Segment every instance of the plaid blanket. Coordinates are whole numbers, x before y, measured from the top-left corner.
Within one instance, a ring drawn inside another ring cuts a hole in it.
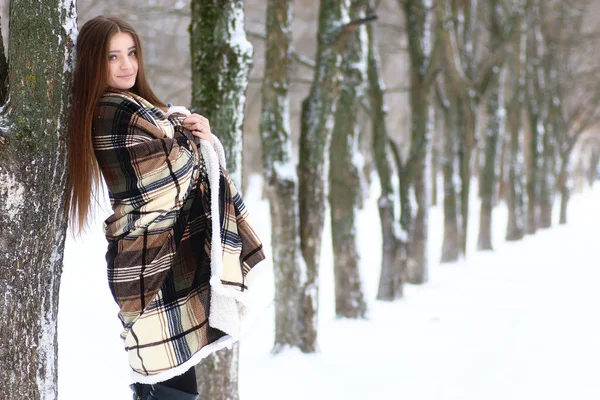
[[[195,138],[182,124],[185,115],[181,113],[166,114],[142,98],[129,92],[110,89],[96,106],[92,137],[95,154],[108,188],[113,213],[105,222],[105,234],[109,244],[106,256],[108,280],[111,292],[120,309],[119,315],[124,327],[122,335],[135,382],[156,383],[180,374],[217,349],[230,345],[238,338],[248,291],[247,273],[264,258],[261,243],[249,223],[247,209],[226,171],[223,148],[216,137],[214,148],[209,142]]]

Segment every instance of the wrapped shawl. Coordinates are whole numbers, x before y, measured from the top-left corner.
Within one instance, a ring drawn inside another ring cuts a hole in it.
[[[108,280],[112,294],[120,309],[119,315],[124,327],[122,335],[135,382],[156,383],[180,374],[214,351],[231,344],[238,338],[248,289],[247,273],[264,257],[261,243],[248,221],[246,207],[226,171],[222,147],[216,138],[214,148],[209,142],[195,138],[182,124],[185,115],[177,113],[168,116],[142,98],[130,92],[110,89],[100,100],[95,111],[92,133],[95,154],[108,187],[113,213],[105,222],[105,234],[109,243],[106,256]]]

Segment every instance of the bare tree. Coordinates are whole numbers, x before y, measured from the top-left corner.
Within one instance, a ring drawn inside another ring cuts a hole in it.
[[[343,58],[341,71],[343,76],[341,95],[335,113],[329,158],[330,167],[329,176],[330,187],[329,195],[334,263],[336,314],[341,317],[352,318],[361,318],[365,316],[367,307],[363,292],[360,271],[360,255],[358,250],[356,218],[358,209],[362,200],[360,166],[357,162],[359,127],[357,109],[360,109],[366,79],[367,61],[367,34],[365,26],[361,26],[348,38],[348,46]],[[352,0],[350,10],[350,18],[354,20],[365,18],[368,0]]]
[[[317,340],[318,277],[322,234],[324,222],[326,201],[325,180],[328,175],[327,157],[329,153],[335,111],[339,98],[341,83],[341,75],[342,55],[345,51],[349,37],[365,20],[349,21],[349,0],[322,0],[320,4],[319,20],[317,38],[317,51],[315,72],[309,94],[302,103],[301,131],[300,136],[299,176],[301,249],[307,268],[307,282],[305,286],[302,308],[305,331],[302,340],[302,350],[306,352],[316,352]]]
[[[460,193],[461,235],[461,253],[465,255],[468,229],[470,184],[472,176],[472,157],[477,138],[478,108],[489,87],[497,82],[500,67],[506,54],[507,42],[511,36],[510,29],[499,26],[503,14],[511,15],[509,5],[499,1],[484,4],[478,1],[441,0],[438,2],[441,27],[440,34],[443,45],[449,83],[448,87],[452,92],[452,99],[457,107],[458,125],[458,146],[459,172],[461,183]],[[482,16],[486,4],[488,12],[489,28],[485,29]],[[505,24],[510,28],[513,17],[507,18]],[[487,211],[484,207],[485,216],[487,221]]]
[[[192,70],[192,108],[199,111],[211,121],[211,127],[219,136],[224,145],[229,173],[235,185],[241,189],[242,185],[242,132],[244,113],[245,95],[253,52],[251,44],[247,41],[244,26],[243,0],[192,0],[191,5],[191,23],[190,27]],[[208,357],[195,367],[197,372],[199,397],[217,400],[235,400],[239,399],[238,388],[238,346],[234,345],[232,350],[224,349]]]
[[[399,168],[401,215],[401,226],[406,236],[406,280],[411,283],[420,284],[427,281],[428,273],[427,246],[428,228],[428,211],[430,203],[429,172],[428,163],[431,144],[430,139],[433,122],[430,100],[430,93],[437,71],[435,46],[436,42],[434,34],[435,30],[434,17],[431,2],[427,0],[398,0],[404,12],[408,36],[410,67],[410,101],[411,117],[410,129],[411,135],[408,155],[403,163],[398,148],[394,152]],[[416,212],[412,208],[411,191],[417,204]]]
[[[523,108],[525,104],[525,75],[527,48],[527,0],[517,0],[518,13],[517,22],[519,29],[519,33],[516,37],[514,45],[514,53],[509,68],[512,77],[511,82],[511,96],[507,108],[509,139],[508,151],[509,155],[507,192],[508,218],[506,240],[512,241],[522,239],[525,233],[525,206],[523,152]]]
[[[301,335],[307,328],[303,326],[301,307],[302,295],[306,277],[306,268],[300,249],[298,197],[298,187],[297,176],[293,160],[290,126],[289,104],[290,100],[288,95],[291,63],[291,42],[292,2],[288,0],[269,0],[267,7],[265,70],[262,91],[262,112],[261,127],[262,149],[266,192],[270,203],[272,232],[273,263],[275,271],[275,339],[274,352],[278,352],[287,347],[302,347]]]
[[[4,46],[0,40],[0,173],[0,247],[2,254],[0,265],[0,289],[4,300],[0,312],[0,376],[4,385],[0,395],[1,399],[57,399],[57,322],[59,285],[62,272],[63,253],[67,223],[66,168],[66,133],[72,65],[72,49],[76,32],[76,5],[74,1],[30,0],[11,1],[8,62],[5,56]]]
[[[456,101],[452,101],[448,99],[448,94],[453,95],[452,91],[446,89],[448,82],[448,78],[444,75],[439,77],[436,87],[436,95],[438,102],[438,106],[442,111],[444,123],[443,125],[442,142],[443,143],[440,161],[443,178],[444,196],[444,229],[441,258],[442,263],[457,261],[461,254],[461,229],[459,205],[456,183],[459,181],[457,164],[458,158],[457,138],[459,134],[458,117],[459,109]]]
[[[385,100],[385,85],[381,76],[381,64],[374,30],[372,25],[367,26],[369,46],[368,62],[369,102],[371,113],[371,126],[373,138],[373,156],[381,187],[381,192],[378,202],[382,233],[382,264],[377,299],[390,301],[402,296],[405,277],[405,260],[406,244],[401,243],[399,219],[395,216],[396,202],[392,180],[394,174],[393,165],[390,159],[391,155],[391,143],[388,135],[387,106]],[[369,13],[375,12],[374,6],[372,1],[369,8]]]
[[[490,76],[489,91],[487,95],[487,109],[488,123],[485,131],[484,146],[484,158],[480,178],[481,200],[479,232],[477,250],[492,250],[492,211],[498,195],[499,167],[501,163],[499,155],[499,149],[504,134],[506,119],[506,113],[504,101],[505,83],[505,67],[500,63],[491,69]],[[489,5],[488,10],[490,30],[489,30],[491,47],[495,49],[503,45],[508,41],[507,37],[511,32],[514,21],[508,16],[502,16],[504,0],[492,0]]]

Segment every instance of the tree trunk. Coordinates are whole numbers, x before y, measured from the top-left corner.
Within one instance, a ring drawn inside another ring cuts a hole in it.
[[[407,236],[408,249],[407,251],[406,278],[409,283],[422,284],[427,280],[428,272],[427,256],[428,212],[430,197],[430,189],[427,183],[429,176],[429,166],[430,136],[432,128],[432,111],[429,101],[429,92],[431,88],[433,72],[436,67],[434,60],[433,46],[431,39],[433,28],[433,13],[428,1],[424,0],[400,1],[403,6],[409,46],[410,68],[411,143],[408,158],[402,167],[399,175],[402,213],[401,218],[401,225]],[[409,195],[412,190],[417,207],[416,216],[412,214],[411,200]]]
[[[478,250],[493,250],[492,239],[492,214],[494,205],[496,201],[499,176],[499,161],[498,152],[504,130],[505,120],[504,95],[504,72],[500,70],[495,72],[490,85],[491,90],[488,96],[487,103],[488,123],[485,138],[485,149],[484,164],[482,169],[480,182],[481,194],[480,225],[478,241]]]
[[[394,212],[396,208],[393,184],[392,185],[393,169],[390,159],[390,149],[387,130],[387,109],[384,96],[385,89],[381,74],[381,64],[375,39],[373,26],[368,25],[367,29],[369,41],[369,47],[368,70],[370,105],[372,116],[373,148],[374,159],[381,187],[381,192],[378,202],[382,231],[382,262],[377,299],[390,301],[402,297],[403,293],[404,274],[403,261],[406,255],[401,251],[406,248],[401,243],[397,233],[401,230]]]
[[[265,71],[262,89],[262,112],[261,127],[262,151],[266,192],[270,205],[271,217],[273,258],[275,281],[275,335],[274,352],[278,352],[287,347],[300,347],[302,333],[305,329],[302,324],[303,320],[300,312],[302,290],[305,284],[306,267],[300,251],[297,177],[293,159],[290,127],[289,100],[289,74],[291,66],[291,43],[292,3],[288,0],[269,0],[267,8]]]
[[[439,158],[440,160],[439,147],[435,144],[439,142],[439,135],[438,128],[436,122],[439,119],[437,109],[433,106],[433,111],[434,115],[433,120],[432,138],[432,142],[430,158],[430,163],[431,171],[430,169],[431,203],[432,207],[438,205],[438,187],[437,183],[439,172]]]
[[[460,195],[461,236],[460,240],[461,246],[461,253],[466,256],[467,243],[468,225],[470,209],[470,192],[472,173],[471,163],[476,131],[476,103],[471,99],[465,100],[457,96],[458,112],[458,136],[459,141],[458,148],[458,158],[459,174],[461,183],[459,197]]]
[[[192,107],[210,120],[211,128],[223,143],[227,162],[227,170],[239,191],[242,187],[242,131],[244,115],[245,95],[252,58],[252,46],[245,38],[243,0],[191,0],[191,15],[190,36],[192,67]],[[223,349],[204,359],[196,368],[200,397],[216,400],[235,400],[239,399],[238,388],[238,346],[234,345],[231,350]]]
[[[427,98],[429,94],[422,89],[415,88],[411,96],[412,110],[413,135],[411,141],[411,159],[409,168],[412,186],[417,207],[417,212],[412,225],[411,236],[406,267],[406,278],[408,282],[415,284],[424,284],[428,278],[428,261],[427,257],[428,251],[427,241],[428,235],[428,223],[430,188],[427,181],[429,176],[429,154],[430,144],[428,139],[431,129],[432,109]]]
[[[508,108],[510,133],[508,176],[507,194],[508,218],[506,240],[513,241],[522,239],[525,233],[524,209],[525,205],[524,181],[523,172],[522,139],[523,133],[521,116],[524,103],[524,96],[525,68],[527,49],[526,11],[518,18],[519,34],[516,41],[515,56],[511,68],[511,72],[513,76],[513,98]]]
[[[530,127],[529,153],[527,159],[527,205],[526,234],[534,234],[537,230],[539,223],[539,195],[541,180],[541,159],[543,155],[543,145],[547,115],[546,109],[548,102],[544,70],[543,37],[541,26],[540,4],[539,0],[531,0],[528,25],[532,32],[529,36],[528,55],[526,68],[527,72],[527,98]]]
[[[446,97],[440,83],[437,89],[438,101],[444,113],[444,125],[445,129],[443,137],[443,154],[441,162],[443,175],[444,187],[444,229],[441,260],[442,263],[455,262],[459,259],[461,251],[459,212],[459,208],[456,184],[459,180],[456,169],[457,156],[456,139],[458,134],[457,130],[456,111],[456,102],[450,102]]]
[[[557,155],[555,131],[552,124],[548,122],[545,134],[542,139],[542,156],[540,172],[540,190],[538,200],[540,213],[539,218],[539,229],[549,229],[552,225],[552,210],[554,202],[556,183],[556,161]]]
[[[325,190],[325,178],[329,174],[326,160],[329,150],[334,115],[340,88],[340,79],[341,57],[349,31],[344,28],[349,21],[348,15],[349,5],[347,0],[322,0],[320,4],[317,59],[314,78],[309,95],[302,103],[299,166],[299,190],[301,246],[303,256],[307,266],[307,282],[305,286],[302,310],[306,330],[302,339],[302,350],[306,352],[316,352],[317,339],[318,278],[322,233],[324,224],[326,195]]]
[[[520,113],[521,109],[515,109],[510,112],[511,126],[509,152],[508,178],[507,187],[508,220],[506,238],[507,241],[513,241],[522,239],[525,233],[524,214],[524,188],[522,158],[522,130],[520,126],[520,117],[516,115]]]
[[[589,163],[588,168],[586,172],[587,184],[591,187],[598,178],[597,173],[598,175],[598,170],[600,163],[600,149],[596,148],[592,148],[589,157]]]
[[[336,316],[340,317],[353,318],[365,318],[367,307],[363,292],[360,274],[360,257],[356,234],[358,230],[356,224],[357,212],[362,198],[360,168],[357,161],[359,130],[357,114],[364,88],[367,57],[367,45],[366,28],[362,25],[350,36],[348,49],[343,56],[342,74],[344,79],[341,95],[336,111],[329,156],[330,167],[329,176],[330,186],[329,195],[334,263]],[[352,19],[365,18],[365,0],[353,0],[349,13]]]
[[[569,177],[566,170],[561,178],[560,195],[561,193],[559,224],[563,225],[567,223],[567,217],[568,203],[570,199],[570,195],[571,193]]]
[[[0,100],[3,104],[0,120],[0,251],[2,255],[0,263],[0,292],[4,298],[0,312],[0,378],[2,382],[1,399],[56,399],[58,395],[57,384],[57,319],[64,244],[67,224],[66,161],[67,113],[69,109],[69,91],[73,64],[72,49],[76,32],[76,5],[74,1],[35,1],[13,0],[10,9],[9,53],[7,65],[4,49],[0,41]],[[10,103],[6,103],[9,88]]]

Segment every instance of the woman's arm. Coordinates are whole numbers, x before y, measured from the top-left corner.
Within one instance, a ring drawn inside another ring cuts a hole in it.
[[[114,213],[106,222],[115,226],[107,228],[107,234],[118,236],[146,226],[157,218],[178,211],[194,186],[199,156],[191,134],[184,127],[177,127],[173,138],[166,137],[161,129],[145,118],[150,111],[136,102],[119,95],[104,96],[97,107],[93,124],[93,142],[96,156],[109,190]]]

